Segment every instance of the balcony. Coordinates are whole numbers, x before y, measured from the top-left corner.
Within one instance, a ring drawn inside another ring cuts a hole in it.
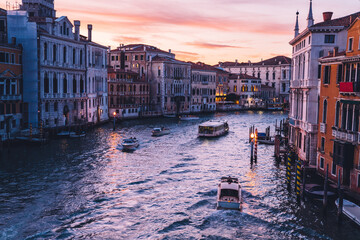
[[[360,138],[360,134],[359,132],[355,132],[348,130],[342,129],[335,127],[333,127],[332,130],[332,136],[336,138],[337,139],[345,141],[351,143],[355,144],[359,144]]]
[[[326,133],[326,123],[320,123],[320,132],[322,133]]]
[[[3,101],[20,101],[21,99],[21,95],[2,95],[1,97],[0,95],[0,100]]]
[[[339,83],[340,93],[351,93],[360,92],[360,83],[354,82],[341,82]]]

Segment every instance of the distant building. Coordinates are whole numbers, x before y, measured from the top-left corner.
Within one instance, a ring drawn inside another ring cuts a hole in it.
[[[320,59],[321,67],[319,114],[318,149],[317,170],[320,174],[325,175],[328,166],[329,172],[329,177],[333,182],[337,182],[340,170],[341,184],[352,191],[360,193],[360,137],[359,128],[360,106],[360,41],[360,18],[353,17],[351,25],[347,28],[347,37],[342,45],[334,47],[332,51],[324,52],[325,56]],[[343,22],[350,22],[350,17],[341,18]],[[344,51],[338,52],[339,47]],[[336,23],[338,20],[331,20]]]
[[[18,42],[22,43],[24,51],[24,101],[29,102],[29,121],[35,127],[39,126],[39,122],[43,121],[43,126],[47,128],[80,124],[89,122],[96,123],[108,120],[107,99],[107,77],[106,54],[107,48],[93,42],[91,38],[92,32],[92,25],[88,25],[88,37],[80,36],[80,21],[74,21],[73,25],[66,16],[56,18],[53,1],[43,0],[24,0],[20,9],[28,11],[8,11],[8,38],[16,37]]]
[[[214,67],[216,70],[216,103],[223,103],[226,101],[226,97],[229,91],[229,79],[230,73],[224,70],[219,67]]]
[[[200,62],[196,63],[191,63],[191,112],[197,113],[198,112],[212,112],[216,111],[216,82],[217,70],[213,67]]]
[[[337,46],[339,51],[345,50],[346,42],[346,30],[360,13],[358,13],[331,20],[332,13],[324,13],[324,21],[314,24],[312,9],[312,3],[310,0],[310,8],[308,18],[308,26],[303,32],[299,33],[298,20],[298,12],[297,14],[295,28],[295,37],[289,42],[292,46],[292,65],[293,69],[290,87],[291,88],[290,101],[290,142],[295,148],[298,155],[302,161],[314,166],[317,164],[318,118],[319,81],[321,75],[321,71],[318,59]]]
[[[261,79],[245,74],[231,74],[229,78],[229,91],[227,99],[231,100],[235,100],[235,103],[239,104],[240,106],[249,108],[260,107],[261,105],[260,93],[261,89]]]
[[[173,58],[167,57],[156,56],[151,58],[149,77],[149,81],[151,88],[151,103],[154,109],[164,114],[182,114],[190,112],[191,88],[190,78],[191,76],[191,64],[177,60]]]
[[[258,62],[254,63],[250,62],[245,63],[233,62],[220,62],[219,66],[225,70],[230,72],[234,74],[246,74],[261,79],[262,84],[275,88],[275,97],[281,102],[288,102],[289,98],[289,88],[291,76],[291,59],[287,57],[283,56],[277,56],[272,58]]]
[[[26,107],[22,100],[22,92],[23,88],[22,81],[22,47],[16,44],[16,39],[11,39],[14,41],[10,44],[7,43],[7,39],[3,37],[7,35],[6,28],[1,28],[2,26],[6,26],[6,11],[0,8],[0,141],[9,139],[15,133],[19,132],[24,126],[24,122],[27,122],[27,112],[22,111],[27,108]]]
[[[149,87],[149,83],[139,78],[139,74],[131,71],[127,71],[119,69],[114,70],[113,68],[109,68],[108,73],[109,115],[111,117],[113,117],[115,111],[115,117],[120,119],[131,118],[137,118],[143,116],[143,113],[147,111],[149,107],[150,99],[149,93],[150,91]]]

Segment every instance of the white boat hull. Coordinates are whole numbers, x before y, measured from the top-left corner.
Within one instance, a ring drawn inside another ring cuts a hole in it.
[[[353,221],[360,226],[360,207],[354,203],[351,202],[345,199],[343,201],[343,214],[350,218]],[[336,206],[339,207],[339,200],[338,198],[335,202]]]

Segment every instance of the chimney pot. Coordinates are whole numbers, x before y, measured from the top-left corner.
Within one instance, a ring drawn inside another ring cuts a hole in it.
[[[74,37],[76,41],[79,41],[80,39],[80,22],[79,20],[75,20],[74,22],[75,30],[75,35]]]
[[[324,22],[328,21],[332,19],[333,12],[323,12],[323,18]]]
[[[92,40],[92,25],[90,24],[88,24],[87,28],[88,26],[88,41],[91,42]]]

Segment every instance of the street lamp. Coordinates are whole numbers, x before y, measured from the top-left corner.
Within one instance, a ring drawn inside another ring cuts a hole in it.
[[[113,115],[113,120],[114,118],[113,123],[113,131],[115,131],[115,121],[116,117],[116,113],[114,110]]]

